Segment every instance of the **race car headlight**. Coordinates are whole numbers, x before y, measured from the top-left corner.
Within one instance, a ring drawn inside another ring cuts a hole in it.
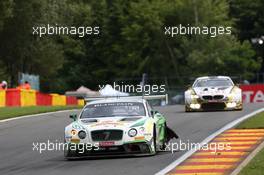
[[[233,93],[231,93],[227,95],[229,99],[230,98],[232,98],[236,95]]]
[[[71,131],[71,135],[74,136],[77,134],[77,131],[73,129]]]
[[[241,90],[237,88],[233,88],[229,94],[228,93],[227,97],[232,99],[233,98],[237,95],[241,94]]]
[[[197,95],[191,95],[191,98],[194,99],[198,99],[200,97]]]
[[[199,104],[190,104],[190,107],[193,109],[200,109],[201,107],[201,105]]]
[[[228,108],[232,108],[236,107],[237,104],[234,102],[230,103],[227,103],[226,106]]]
[[[142,132],[146,131],[145,130],[145,127],[141,127],[138,129]]]
[[[84,131],[80,131],[78,132],[78,136],[80,139],[84,139],[86,136],[86,132]]]
[[[128,131],[128,135],[131,137],[133,137],[137,135],[137,130],[133,128]]]

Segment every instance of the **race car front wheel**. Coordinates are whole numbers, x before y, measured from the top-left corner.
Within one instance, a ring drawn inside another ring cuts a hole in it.
[[[168,139],[167,126],[166,121],[164,124],[164,129],[163,127],[164,131],[163,130],[164,134],[164,139],[163,139],[159,149],[161,150],[165,150],[166,146],[166,143]]]
[[[192,112],[190,108],[186,105],[185,106],[185,112]]]
[[[76,152],[70,149],[70,145],[69,144],[65,144],[64,149],[64,157],[68,160],[73,159],[71,158],[76,157]]]
[[[156,130],[154,125],[153,132],[153,138],[152,139],[150,147],[151,145],[151,151],[152,155],[155,155],[156,153],[157,148],[156,141]]]

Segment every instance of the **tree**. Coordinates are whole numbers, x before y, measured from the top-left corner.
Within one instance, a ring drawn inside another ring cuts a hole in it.
[[[45,79],[45,84],[48,84],[47,77],[54,75],[57,71],[58,67],[62,64],[63,56],[63,52],[57,42],[55,38],[51,38],[41,39],[37,37],[32,35],[32,27],[38,26],[42,24],[46,21],[48,21],[48,17],[44,15],[43,11],[47,7],[48,3],[43,1],[39,2],[32,0],[26,1],[14,0],[13,15],[6,22],[4,28],[0,34],[2,43],[3,43],[0,47],[0,57],[2,62],[6,68],[6,73],[12,86],[17,86],[18,72],[25,72],[29,73],[38,74]]]
[[[116,78],[139,77],[145,72],[154,77],[168,76],[169,77],[173,76],[177,78],[176,84],[182,84],[186,82],[182,77],[190,77],[200,75],[215,75],[219,74],[230,75],[241,75],[245,78],[251,78],[256,71],[259,70],[260,60],[254,60],[255,53],[248,42],[240,43],[234,35],[226,35],[213,38],[209,36],[197,35],[188,35],[171,38],[164,35],[164,26],[177,26],[180,24],[187,26],[205,26],[209,27],[214,26],[233,26],[232,32],[236,32],[233,19],[229,17],[229,5],[227,1],[202,0],[181,0],[165,1],[157,0],[153,1],[145,0],[137,1],[135,0],[131,1],[115,0],[109,1],[105,0],[100,2],[96,1],[83,2],[82,7],[88,7],[78,11],[82,14],[86,11],[86,15],[71,15],[78,16],[79,24],[86,22],[87,25],[96,25],[100,26],[101,30],[99,37],[88,37],[83,40],[71,38],[70,45],[65,52],[67,56],[67,61],[63,68],[62,78],[72,88],[76,88],[79,83],[94,88],[101,82],[111,82]],[[76,7],[81,2],[77,2]],[[65,70],[71,70],[69,73]],[[65,74],[67,78],[63,78]]]
[[[247,40],[251,41],[252,38],[259,38],[264,35],[264,1],[260,0],[256,0],[253,2],[245,0],[234,0],[230,1],[230,8],[231,6],[230,15],[231,17],[235,18],[235,25],[238,30],[237,29],[237,34],[238,38],[242,41]],[[263,45],[259,45],[258,43],[253,43],[253,46],[257,53],[255,57],[255,59],[257,59],[262,60],[264,56],[264,49]],[[264,62],[262,62],[262,68],[261,70],[263,73],[264,69]]]
[[[1,0],[0,3],[0,31],[1,31],[4,25],[5,20],[10,17],[12,16],[13,4],[14,6],[13,0]]]
[[[121,0],[78,0],[74,1],[66,0],[51,0],[35,1],[5,0],[0,2],[0,9],[3,8],[3,2],[9,3],[6,13],[5,21],[0,18],[0,25],[4,24],[0,33],[2,45],[0,47],[0,58],[3,68],[4,76],[9,75],[12,83],[16,83],[17,75],[19,71],[37,74],[41,77],[42,90],[62,92],[69,89],[75,89],[79,86],[84,85],[96,89],[99,84],[111,83],[116,78],[124,79],[128,77],[134,79],[140,76],[144,73],[148,73],[150,77],[176,77],[174,84],[180,85],[186,83],[186,77],[195,77],[199,75],[214,75],[218,74],[233,75],[241,75],[245,78],[250,78],[259,70],[261,63],[248,41],[244,41],[243,36],[238,39],[237,34],[241,33],[240,25],[228,15],[241,17],[245,15],[240,12],[241,4],[231,3],[232,10],[230,14],[230,4],[225,0],[133,0],[129,1]],[[100,27],[100,35],[88,35],[81,37],[74,35],[60,35],[39,37],[32,35],[32,26],[42,26],[48,24],[56,26]],[[224,35],[213,37],[206,35],[178,35],[173,38],[164,34],[164,27],[181,25],[185,26],[232,27],[232,35]],[[263,23],[260,18],[257,26]],[[263,28],[259,27],[258,33]],[[239,0],[243,4],[245,1]]]

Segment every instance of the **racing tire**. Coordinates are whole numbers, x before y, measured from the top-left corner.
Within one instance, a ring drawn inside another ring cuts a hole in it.
[[[189,108],[185,105],[185,112],[192,112]]]
[[[239,108],[234,110],[238,111],[242,111],[244,109],[242,108]]]
[[[66,160],[70,160],[75,159],[73,158],[77,156],[76,155],[75,151],[70,150],[70,148],[67,149],[67,147],[65,143],[64,152],[64,157]]]
[[[243,104],[242,104],[236,109],[234,110],[238,111],[242,111],[243,109]]]
[[[166,147],[167,133],[167,128],[166,130],[167,126],[166,122],[165,121],[164,127],[165,131],[164,132],[165,137],[163,143],[161,144],[159,149],[162,151],[164,151]]]
[[[152,140],[151,147],[153,146],[154,148],[155,149],[151,150],[151,155],[155,155],[157,151],[156,138],[156,130],[154,125],[153,132],[153,136]]]

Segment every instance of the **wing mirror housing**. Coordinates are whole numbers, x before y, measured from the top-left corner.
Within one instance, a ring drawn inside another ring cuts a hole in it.
[[[76,121],[77,119],[77,114],[73,114],[68,117],[74,120],[72,121]]]
[[[153,116],[158,113],[160,112],[153,110],[151,110],[151,115]]]
[[[186,89],[188,89],[192,87],[191,83],[190,85],[189,83],[187,86],[186,84]]]

